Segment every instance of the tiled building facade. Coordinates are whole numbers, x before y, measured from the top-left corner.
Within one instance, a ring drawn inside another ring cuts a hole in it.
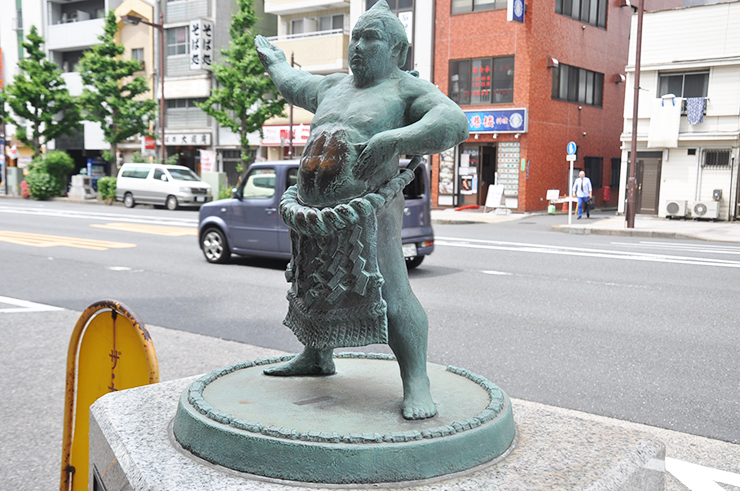
[[[625,84],[621,82],[627,62],[631,8],[619,6],[619,0],[546,0],[527,3],[523,23],[507,20],[506,2],[474,0],[439,0],[436,5],[435,83],[468,113],[471,134],[466,142],[433,159],[432,203],[439,206],[485,205],[490,184],[503,184],[505,206],[515,211],[545,210],[547,189],[558,189],[563,196],[569,187],[569,165],[566,159],[566,145],[572,140],[579,146],[574,169],[585,169],[594,183],[596,203],[616,204],[618,179]]]

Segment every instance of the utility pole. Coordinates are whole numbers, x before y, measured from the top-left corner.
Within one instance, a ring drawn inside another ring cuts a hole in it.
[[[636,193],[637,189],[636,176],[637,154],[637,134],[640,81],[642,32],[644,7],[644,0],[638,0],[637,30],[636,39],[635,74],[632,120],[631,147],[629,162],[628,194],[627,209],[627,228],[634,228],[635,223],[636,205]]]

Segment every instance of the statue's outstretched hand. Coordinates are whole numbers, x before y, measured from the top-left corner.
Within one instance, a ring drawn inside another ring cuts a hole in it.
[[[387,162],[397,154],[396,147],[396,142],[390,131],[385,131],[375,135],[365,143],[358,145],[358,150],[359,156],[356,164],[353,169],[353,173],[356,178],[364,180],[370,179],[375,172],[381,168],[383,164]]]
[[[255,44],[260,60],[265,68],[269,68],[273,64],[281,62],[286,62],[286,58],[284,52],[279,48],[274,45],[263,36],[258,34],[255,39]]]

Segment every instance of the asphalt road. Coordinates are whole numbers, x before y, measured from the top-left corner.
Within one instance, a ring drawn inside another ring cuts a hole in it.
[[[598,236],[576,236],[549,231],[550,226],[566,219],[562,216],[536,216],[509,223],[436,226],[437,249],[411,276],[412,285],[430,318],[429,361],[466,367],[491,379],[514,397],[740,444],[740,334],[735,304],[740,295],[740,245]],[[0,295],[53,305],[79,311],[98,300],[111,297],[127,304],[147,323],[288,351],[299,351],[301,346],[281,323],[287,307],[284,262],[237,258],[227,265],[208,265],[198,248],[194,230],[198,213],[112,206],[3,199],[0,203]],[[388,351],[386,346],[371,346],[368,351]]]

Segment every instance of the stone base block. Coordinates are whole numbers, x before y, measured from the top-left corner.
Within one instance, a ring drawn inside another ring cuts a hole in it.
[[[513,401],[513,412],[517,430],[517,439],[505,458],[461,472],[421,481],[375,484],[332,485],[297,483],[243,473],[206,462],[181,449],[173,436],[172,425],[181,395],[197,380],[193,377],[109,394],[98,400],[91,408],[90,435],[90,483],[95,477],[109,490],[132,490],[191,491],[209,489],[224,491],[294,491],[324,489],[412,489],[420,491],[562,490],[621,491],[664,490],[665,446],[650,435],[583,418],[576,413],[522,401]]]

